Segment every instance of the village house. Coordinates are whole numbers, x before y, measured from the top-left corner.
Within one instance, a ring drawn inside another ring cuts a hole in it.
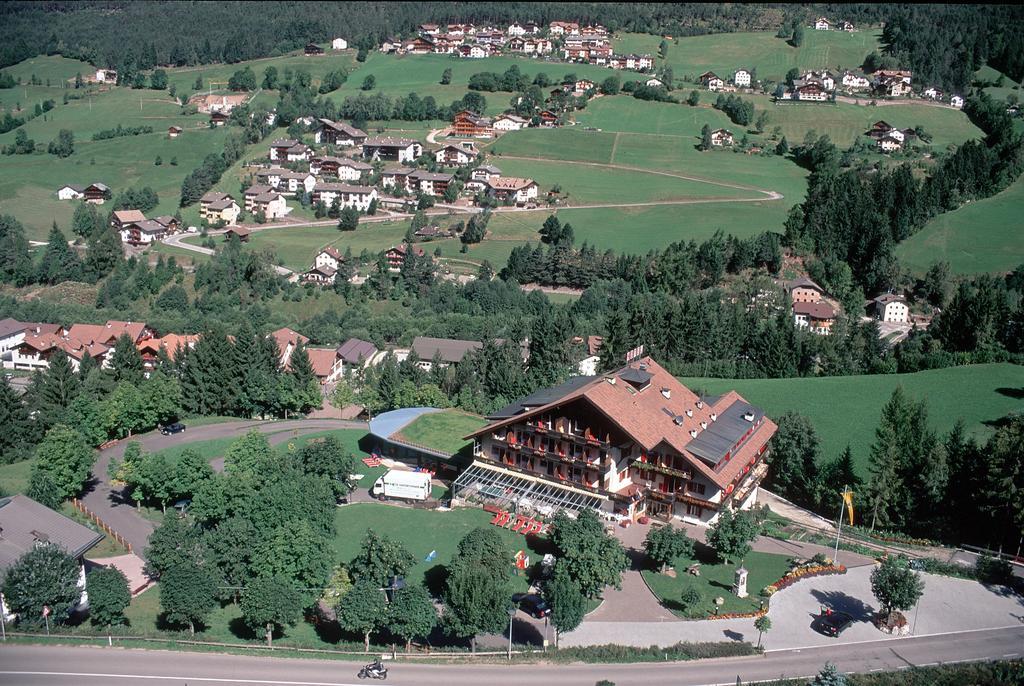
[[[327,267],[336,271],[339,269],[345,260],[344,255],[336,248],[331,245],[320,250],[315,257],[313,263],[314,267]]]
[[[24,329],[24,336],[10,352],[10,357],[4,360],[4,367],[12,369],[33,370],[46,369],[52,356],[61,349],[68,357],[73,368],[77,371],[84,355],[88,354],[104,366],[118,339],[124,334],[132,340],[133,345],[152,337],[153,331],[144,323],[111,320],[101,325],[75,323],[68,331],[57,325],[46,324],[30,325]]]
[[[162,240],[168,233],[167,226],[154,220],[148,219],[134,222],[128,224],[120,231],[120,235],[122,242],[135,246],[146,245]]]
[[[449,144],[435,151],[434,155],[436,163],[448,166],[464,166],[471,163],[476,159],[478,152],[471,142],[468,147],[460,146]]]
[[[931,86],[923,91],[922,95],[927,98],[934,100],[941,99],[943,96],[943,91],[933,86]]]
[[[0,355],[3,359],[4,367],[13,369],[9,352],[19,347],[26,337],[32,335],[49,334],[60,336],[66,333],[61,325],[55,324],[21,322],[11,318],[0,319]]]
[[[336,280],[337,269],[327,266],[319,266],[314,264],[311,268],[300,275],[301,280],[305,283],[310,283],[318,285],[333,285]]]
[[[520,37],[526,34],[526,29],[521,23],[515,22],[508,26],[506,33],[510,36]]]
[[[806,277],[800,277],[786,284],[786,288],[790,296],[790,300],[794,303],[816,303],[824,301],[826,297],[825,292],[822,287],[812,280]]]
[[[472,45],[460,45],[458,48],[459,55],[464,58],[481,59],[489,57],[491,53],[490,47],[485,45],[474,44]]]
[[[226,113],[221,111],[217,111],[210,114],[210,125],[217,127],[221,127],[225,125],[229,121],[229,117]]]
[[[117,84],[118,72],[112,69],[98,69],[95,74],[94,80],[99,83]]]
[[[269,149],[269,159],[273,161],[285,161],[289,162],[308,161],[312,154],[312,150],[300,141],[292,139],[278,139],[273,142]]]
[[[838,30],[846,32],[853,32],[856,30],[854,24],[848,21],[843,21],[838,24],[837,29]]]
[[[336,355],[341,365],[341,373],[365,368],[375,363],[379,354],[378,349],[370,342],[355,338],[350,338],[336,349]]]
[[[178,137],[183,131],[183,127],[173,125],[168,128],[168,137],[173,139]]]
[[[827,18],[821,17],[815,20],[814,27],[817,30],[832,30],[832,24]]]
[[[734,72],[733,83],[738,87],[749,87],[751,84],[752,76],[751,72],[745,69],[739,69]]]
[[[829,92],[817,83],[809,83],[795,88],[792,94],[793,99],[808,102],[823,102],[829,100]]]
[[[964,98],[959,95],[953,95],[950,99],[950,106],[957,109],[962,109],[965,103]]]
[[[767,472],[770,441],[778,428],[772,420],[734,391],[716,396],[697,396],[648,356],[604,375],[573,377],[558,386],[537,391],[488,416],[491,423],[465,438],[473,441],[473,462],[451,486],[455,500],[471,496],[515,501],[528,492],[534,508],[595,509],[622,520],[647,516],[665,520],[678,519],[697,524],[712,524],[725,509],[749,509],[755,503],[759,485]]]
[[[340,38],[334,38],[332,41],[332,50],[344,50],[348,48],[348,43],[346,39]]]
[[[443,368],[461,362],[466,355],[483,347],[481,342],[475,341],[417,336],[413,341],[411,350],[418,358],[418,366],[425,371],[430,371],[435,361]]]
[[[419,257],[425,256],[425,251],[421,247],[414,245],[411,246],[405,242],[389,248],[384,253],[390,272],[395,273],[399,272],[410,250]]]
[[[727,129],[721,128],[711,132],[710,136],[712,146],[729,146],[733,145],[733,133]]]
[[[341,361],[338,359],[335,348],[327,348],[309,347],[306,350],[313,373],[322,386],[334,382],[342,375],[342,368]]]
[[[868,90],[871,86],[871,81],[865,75],[850,71],[845,71],[842,75],[840,82],[845,89],[852,91],[859,91]]]
[[[835,311],[831,305],[825,302],[794,302],[792,308],[796,325],[807,329],[813,333],[820,335],[830,335],[835,318]]]
[[[578,346],[581,350],[577,363],[577,374],[584,376],[595,376],[601,359],[599,353],[600,349],[603,344],[603,337],[590,335],[585,337],[579,336],[575,336],[570,342],[573,347]]]
[[[157,368],[161,347],[169,360],[173,363],[181,352],[187,349],[193,349],[198,341],[199,335],[188,334],[184,335],[176,334],[168,334],[162,337],[149,338],[138,343],[136,347],[142,357],[144,373],[147,377]]]
[[[440,29],[439,24],[427,23],[425,24],[421,24],[418,28],[418,32],[422,35],[432,36],[440,34]]]
[[[202,197],[200,208],[200,217],[210,225],[215,225],[222,222],[226,225],[232,225],[236,223],[241,212],[240,207],[231,196],[218,192],[209,192]]]
[[[372,137],[365,140],[362,145],[362,156],[367,159],[403,162],[410,162],[420,157],[423,151],[422,144],[415,140],[402,138],[380,137]]]
[[[83,555],[104,540],[104,534],[93,530],[24,495],[18,494],[0,499],[0,533],[0,579],[25,554],[40,546],[55,546],[74,559],[78,569],[75,594],[76,601],[73,610],[84,611],[88,609],[89,601],[86,589],[86,572]],[[0,596],[0,615],[6,623],[15,618]]]
[[[890,97],[902,97],[910,94],[911,90],[911,85],[900,78],[888,77],[878,79],[875,83],[875,90],[880,94]]]
[[[406,176],[408,192],[419,192],[425,195],[436,196],[443,196],[454,179],[453,174],[435,173],[420,170],[416,170]]]
[[[197,93],[188,98],[188,105],[194,105],[199,113],[208,114],[219,112],[226,114],[230,113],[234,108],[245,103],[249,96],[245,94],[209,94]]]
[[[581,96],[595,89],[596,85],[592,80],[586,79],[577,79],[573,85],[573,93],[577,96]]]
[[[495,131],[504,132],[520,130],[529,126],[529,120],[515,114],[505,113],[495,117],[491,126]]]
[[[282,369],[287,369],[292,355],[297,348],[301,346],[306,346],[309,342],[309,338],[287,327],[283,327],[268,334],[267,338],[273,338],[278,352],[278,366]]]
[[[403,42],[401,50],[406,54],[420,55],[433,53],[434,47],[434,41],[430,38],[426,36],[419,36],[412,40]]]
[[[875,315],[881,322],[904,323],[909,323],[909,307],[906,299],[900,295],[889,293],[878,296],[872,300],[875,306]]]
[[[901,136],[897,136],[898,131],[887,134],[877,140],[877,148],[884,153],[888,153],[901,150],[903,146],[903,140]]]
[[[224,241],[228,242],[233,238],[237,238],[240,243],[249,242],[251,231],[243,227],[235,226],[231,226],[224,232]]]
[[[388,167],[381,171],[380,176],[380,185],[384,188],[392,188],[399,187],[404,189],[409,186],[407,177],[413,171],[406,167],[395,166]]]
[[[578,35],[580,32],[580,28],[578,23],[574,22],[552,21],[549,25],[548,33],[553,36],[572,35]]]
[[[716,91],[721,89],[726,84],[723,80],[711,71],[703,73],[699,78],[701,84],[711,91]]]
[[[321,145],[327,144],[346,147],[359,146],[367,139],[367,133],[343,122],[336,122],[321,117],[319,126],[315,132],[314,139],[316,144]]]
[[[147,220],[142,212],[138,210],[117,210],[111,213],[110,226],[120,233],[124,232],[130,224]]]
[[[111,196],[111,189],[103,183],[98,182],[87,185],[79,185],[71,184],[63,186],[58,190],[57,195],[58,199],[63,200],[72,200],[81,199],[87,202],[95,204],[103,204],[107,198]]]
[[[254,215],[262,213],[265,219],[274,219],[287,215],[290,211],[282,194],[272,187],[261,184],[255,184],[244,191],[244,210]]]
[[[480,116],[469,110],[463,110],[454,115],[452,126],[452,136],[464,137],[491,138],[494,134],[492,119]]]
[[[501,176],[501,170],[493,165],[482,165],[470,171],[470,179],[465,183],[465,188],[472,192],[483,192],[487,190],[487,185],[488,181]]]
[[[540,126],[547,128],[551,128],[558,127],[561,123],[561,117],[550,110],[543,110],[537,114],[537,116],[540,122]]]
[[[295,194],[301,190],[306,193],[310,193],[317,179],[312,172],[300,172],[278,167],[271,167],[259,170],[256,174],[256,179],[262,183],[282,193]]]
[[[312,198],[314,203],[322,202],[328,208],[332,207],[337,203],[340,208],[353,208],[361,212],[365,212],[369,209],[370,203],[378,197],[376,188],[365,186],[358,186],[339,183],[317,182],[312,192]]]
[[[309,43],[304,47],[304,52],[306,56],[321,56],[325,54],[325,50],[317,44],[313,43]]]
[[[538,195],[538,184],[531,179],[512,177],[492,177],[487,182],[489,194],[500,201],[510,200],[519,206],[536,199]]]

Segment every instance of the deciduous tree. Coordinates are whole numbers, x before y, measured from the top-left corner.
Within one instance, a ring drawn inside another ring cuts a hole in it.
[[[650,559],[662,570],[668,565],[672,565],[677,558],[692,556],[694,548],[694,543],[682,529],[669,525],[658,527],[651,527],[644,540],[644,549]]]
[[[390,632],[405,640],[407,653],[413,639],[428,636],[438,624],[439,620],[437,612],[432,599],[426,589],[418,585],[405,588],[396,592],[394,600],[389,606],[387,627]]]
[[[217,604],[217,581],[207,567],[189,563],[176,565],[168,569],[160,576],[160,598],[161,608],[168,623],[188,625],[190,633],[194,634],[197,625],[204,623]]]
[[[924,589],[924,583],[919,574],[909,568],[909,559],[902,555],[890,555],[882,560],[882,564],[871,572],[871,586],[873,594],[880,604],[883,612],[887,614],[897,610],[909,610],[917,603]]]
[[[49,608],[51,622],[62,624],[66,622],[81,599],[81,591],[78,587],[80,568],[79,563],[57,546],[45,544],[36,546],[21,556],[7,571],[3,580],[2,591],[5,603],[9,611],[17,615],[19,624],[30,627],[44,625],[43,607]]]
[[[715,522],[709,526],[706,536],[707,543],[715,550],[719,558],[728,563],[732,560],[740,561],[751,551],[751,543],[757,536],[760,528],[752,513],[748,511],[741,511],[734,514],[730,508],[724,508]]]
[[[301,618],[303,608],[301,594],[285,579],[270,577],[260,577],[251,582],[242,593],[240,604],[243,619],[254,632],[263,632],[266,638],[268,647],[272,645],[272,638],[275,630],[282,630],[287,626],[292,626]]]
[[[386,624],[388,612],[388,606],[384,593],[378,585],[364,579],[355,583],[352,587],[340,600],[336,608],[337,612],[338,622],[343,629],[363,636],[365,652],[369,652],[370,636]]]
[[[112,566],[104,567],[100,566],[90,571],[86,577],[86,589],[89,600],[89,617],[92,625],[103,626],[119,625],[125,623],[124,611],[129,605],[131,601],[131,595],[125,575],[118,569]]]

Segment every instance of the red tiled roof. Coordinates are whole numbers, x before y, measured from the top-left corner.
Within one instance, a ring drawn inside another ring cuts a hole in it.
[[[294,346],[298,343],[305,345],[309,342],[309,338],[287,327],[283,327],[269,334],[275,339],[279,352],[283,355],[289,343]]]
[[[306,348],[307,353],[314,373],[318,378],[325,378],[330,375],[337,358],[335,349],[321,348]]]
[[[718,418],[737,401],[747,403],[740,395],[733,391],[698,406],[699,397],[649,357],[632,362],[616,373],[596,377],[591,381],[542,406],[494,422],[465,438],[485,435],[500,427],[521,422],[530,417],[576,401],[586,402],[646,451],[653,450],[664,444],[677,453],[686,456],[696,469],[723,489],[740,475],[750,461],[775,433],[778,426],[767,417],[751,423],[750,430],[737,449],[729,451],[729,458],[721,460],[714,466],[695,456],[688,446],[692,439],[691,431],[696,431],[698,438],[703,430],[702,422],[709,426],[713,425],[712,413]],[[640,391],[619,376],[629,372],[650,375],[649,384]]]
[[[798,302],[793,304],[793,313],[807,316],[810,318],[820,320],[829,320],[835,318],[835,312],[830,304],[823,302],[814,303],[804,302]]]
[[[84,324],[75,324],[68,330],[68,339],[77,339],[87,344],[99,343],[104,344],[112,339],[116,340],[123,334],[128,334],[132,340],[137,342],[142,336],[146,329],[146,324],[142,322],[130,322],[111,320],[104,325]]]

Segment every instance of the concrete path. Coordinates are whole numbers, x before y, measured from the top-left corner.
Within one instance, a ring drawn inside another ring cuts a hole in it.
[[[88,562],[98,565],[116,568],[124,574],[128,582],[128,587],[133,597],[140,594],[150,586],[152,582],[144,572],[145,561],[137,555],[130,553],[125,555],[103,558],[86,557]]]
[[[156,431],[126,439],[100,452],[92,471],[92,478],[81,501],[108,526],[123,536],[131,545],[135,553],[141,555],[155,525],[137,512],[132,502],[122,490],[111,488],[107,474],[111,459],[122,457],[128,443],[132,441],[139,442],[144,451],[156,451],[189,443],[241,436],[252,428],[269,435],[271,444],[276,445],[291,437],[326,430],[352,428],[367,429],[366,422],[338,420],[296,420],[263,422],[250,420],[229,422],[192,427],[180,434],[165,437]]]

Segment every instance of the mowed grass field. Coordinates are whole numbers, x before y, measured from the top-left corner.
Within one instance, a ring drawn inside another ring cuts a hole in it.
[[[176,139],[169,139],[164,132],[94,142],[88,141],[76,142],[74,155],[63,159],[44,153],[0,157],[0,203],[4,212],[14,215],[25,227],[28,239],[44,241],[54,220],[70,238],[70,224],[77,202],[57,200],[56,190],[64,184],[102,182],[109,186],[115,196],[125,188],[149,186],[159,195],[160,204],[148,215],[173,214],[177,210],[182,180],[211,152],[222,150],[226,133],[224,129],[190,129]],[[160,167],[153,164],[157,156],[163,158]],[[177,159],[177,166],[170,164],[172,157]]]
[[[995,196],[968,204],[954,211],[942,214],[934,218],[920,231],[901,243],[897,248],[897,256],[915,272],[924,273],[934,261],[948,261],[954,273],[969,274],[984,272],[1009,272],[1024,263],[1024,176]]]
[[[706,71],[715,71],[721,78],[729,78],[738,68],[755,69],[759,79],[781,80],[789,69],[858,68],[871,51],[879,48],[880,31],[868,29],[851,33],[805,29],[804,41],[798,49],[770,32],[743,32],[684,37],[669,41],[668,53],[664,63],[672,67],[677,80],[687,75],[696,76]],[[615,53],[647,53],[657,56],[662,37],[644,34],[624,34],[612,42]]]
[[[1007,414],[1024,410],[1024,403],[1017,394],[1024,385],[1024,367],[1006,363],[958,367],[907,374],[779,379],[735,379],[681,378],[682,382],[690,388],[716,394],[734,389],[750,402],[765,409],[769,416],[776,417],[789,410],[800,413],[811,419],[821,444],[822,460],[834,459],[849,445],[861,476],[866,476],[869,453],[883,407],[896,387],[901,385],[910,397],[927,400],[930,425],[941,435],[949,431],[958,419],[962,419],[969,432],[982,441],[993,431],[987,423],[996,421]]]

